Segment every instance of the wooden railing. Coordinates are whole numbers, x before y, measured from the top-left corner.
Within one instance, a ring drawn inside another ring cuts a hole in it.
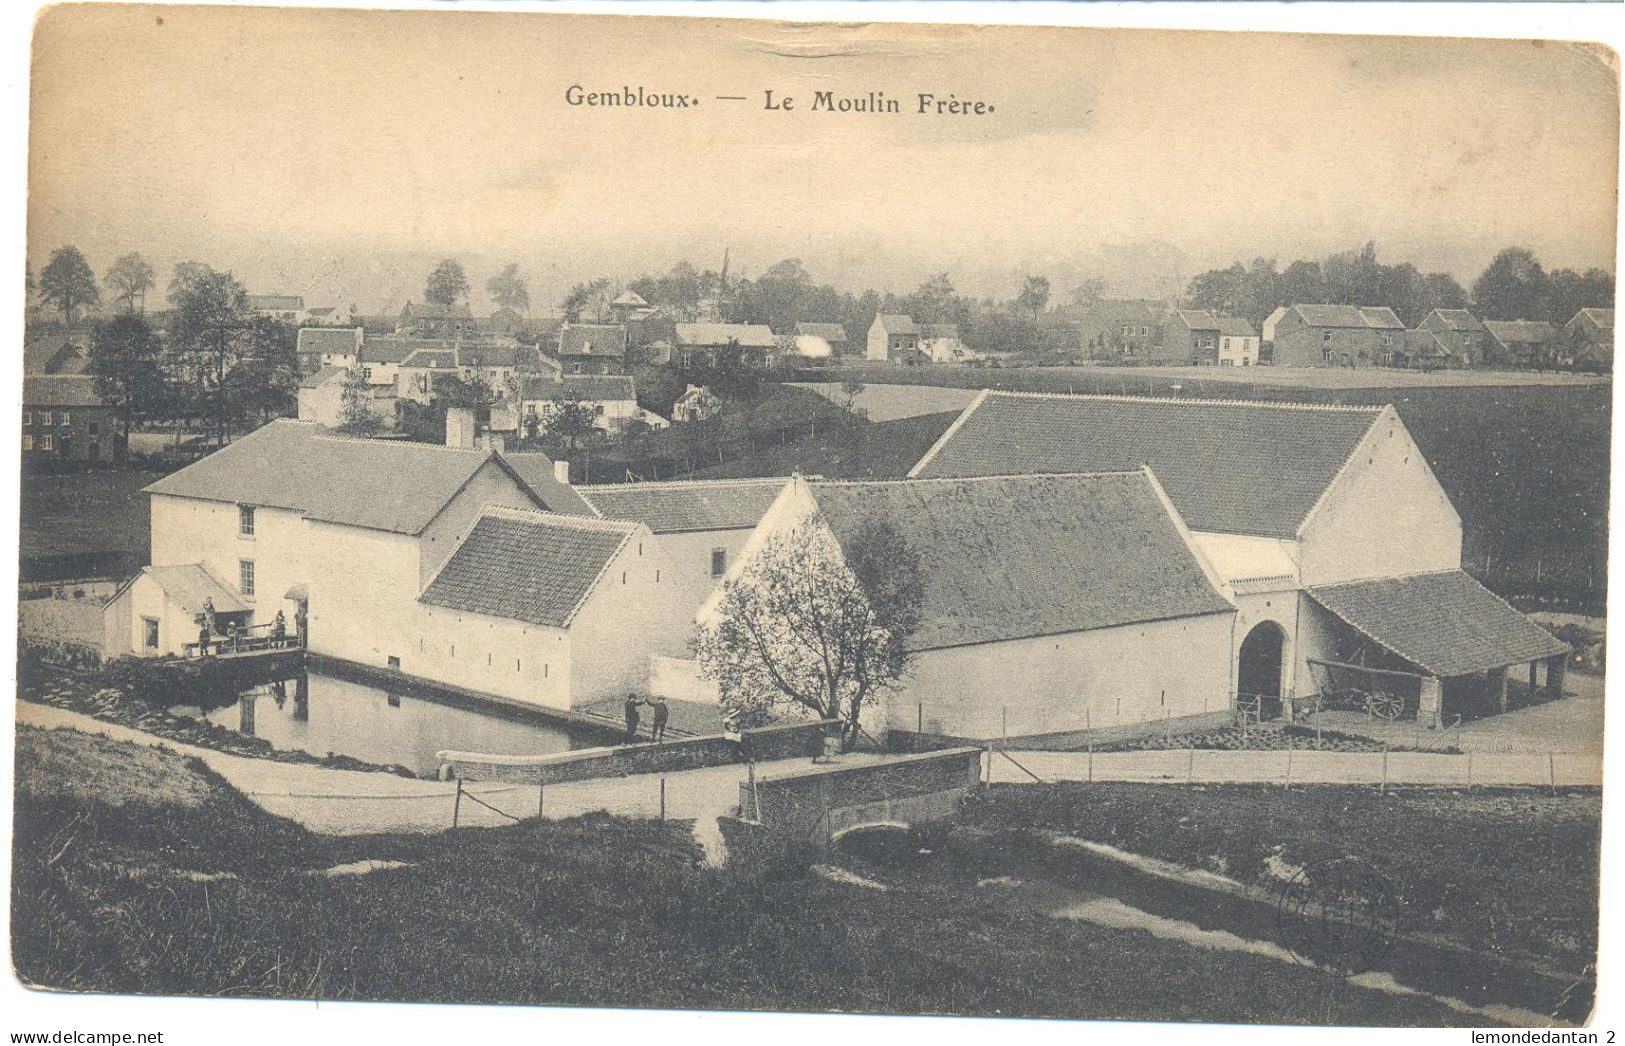
[[[280,634],[276,633],[274,622],[241,629],[234,635],[218,635],[211,638],[205,651],[203,644],[196,642],[184,644],[182,649],[184,657],[219,656],[298,649],[304,645],[298,633],[286,629]]]

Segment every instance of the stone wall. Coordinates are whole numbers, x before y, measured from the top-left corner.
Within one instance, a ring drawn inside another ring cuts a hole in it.
[[[744,731],[738,740],[724,735],[707,735],[664,742],[621,745],[538,756],[509,756],[449,751],[438,752],[442,778],[510,781],[541,785],[586,779],[673,772],[730,764],[811,756],[821,749],[823,737],[837,724],[821,721],[808,721]]]
[[[966,747],[893,759],[888,762],[822,765],[757,777],[740,785],[740,816],[759,823],[770,831],[799,836],[810,834],[829,836],[856,825],[883,822],[911,824],[952,816],[962,798],[980,786],[982,749]]]
[[[1219,729],[1236,723],[1236,711],[1230,707],[1213,711],[1150,721],[1100,727],[1092,730],[1074,730],[1009,738],[996,743],[994,747],[1009,749],[1061,751],[1081,750],[1091,743],[1099,745],[1162,735]],[[887,738],[888,747],[898,750],[919,752],[959,745],[988,743],[970,739],[891,729]]]

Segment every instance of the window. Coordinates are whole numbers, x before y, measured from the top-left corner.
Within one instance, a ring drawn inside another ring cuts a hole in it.
[[[712,549],[711,556],[711,573],[713,577],[719,577],[723,575],[726,569],[726,560],[727,556],[726,549],[721,547]]]
[[[1142,337],[1149,336],[1149,326],[1140,326],[1140,334]]]
[[[1322,334],[1323,343],[1330,343],[1332,339],[1332,333],[1329,331],[1327,331]]]
[[[1129,336],[1133,334],[1133,330],[1132,326],[1126,325],[1122,327],[1122,334],[1125,336]]]
[[[372,368],[368,367],[363,367],[363,377],[365,381],[370,381],[372,377]]]
[[[33,416],[31,411],[23,411],[23,418],[22,422],[25,427],[33,425]]]
[[[59,424],[65,427],[71,425],[70,412],[64,411],[60,415],[60,419]]]
[[[93,421],[88,424],[88,431],[91,436],[96,436],[100,435],[100,426],[99,422]]]
[[[255,508],[250,505],[239,505],[239,536],[252,538],[255,534]]]
[[[42,411],[40,414],[40,424],[47,427],[51,426],[53,417],[52,412],[48,411]]]
[[[41,437],[39,447],[43,451],[54,451],[54,437],[48,434]]]
[[[253,560],[239,560],[239,590],[242,595],[252,597],[255,593],[255,565]]]
[[[142,617],[143,635],[143,650],[156,651],[159,647],[159,620],[151,617]]]

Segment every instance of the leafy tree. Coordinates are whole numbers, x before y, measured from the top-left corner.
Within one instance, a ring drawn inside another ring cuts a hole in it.
[[[547,420],[545,428],[547,434],[573,449],[594,438],[597,431],[598,411],[596,405],[572,396],[568,396],[559,402],[557,408]]]
[[[1086,308],[1096,304],[1105,297],[1106,283],[1102,278],[1090,276],[1083,279],[1071,290],[1071,302],[1076,306]]]
[[[1549,318],[1554,324],[1565,324],[1580,310],[1586,308],[1614,308],[1614,278],[1604,270],[1594,268],[1581,273],[1568,269],[1559,269],[1550,274],[1551,300]]]
[[[1024,281],[1017,299],[1019,305],[1032,313],[1035,322],[1039,319],[1049,300],[1051,288],[1048,278],[1043,276],[1027,276]]]
[[[89,265],[79,250],[71,245],[57,248],[52,254],[50,260],[39,276],[39,295],[42,302],[61,311],[65,324],[72,325],[76,310],[86,305],[100,304],[100,296],[95,277]]]
[[[841,383],[841,390],[845,398],[844,409],[850,413],[856,413],[856,399],[866,388],[866,384],[855,378],[848,378]]]
[[[191,387],[196,408],[211,421],[218,443],[226,443],[235,423],[257,415],[261,420],[288,412],[295,401],[298,376],[293,331],[283,323],[250,312],[245,289],[230,272],[220,272],[199,263],[184,262],[176,266],[168,296],[176,311],[170,326],[170,347],[178,369]]]
[[[1545,319],[1551,313],[1552,291],[1549,279],[1533,253],[1522,247],[1511,247],[1500,251],[1473,284],[1472,296],[1481,318],[1494,320]]]
[[[517,263],[509,263],[496,275],[487,282],[486,288],[493,301],[501,308],[511,309],[520,312],[528,311],[530,301],[527,278],[521,275]]]
[[[371,409],[371,390],[361,370],[351,370],[342,390],[339,432],[367,436],[375,435],[383,428],[382,420]]]
[[[697,631],[694,648],[703,674],[717,683],[722,705],[743,725],[761,724],[781,705],[804,709],[822,718],[840,721],[844,747],[856,741],[862,710],[885,688],[893,685],[908,665],[907,639],[919,624],[924,585],[918,556],[889,522],[878,519],[863,521],[843,546],[816,512],[768,539],[736,576],[726,581],[716,617]]]
[[[962,323],[964,318],[964,308],[947,273],[943,272],[931,276],[920,285],[913,294],[899,304],[900,308],[889,310],[906,312],[920,323]]]
[[[468,295],[470,286],[465,273],[460,263],[453,259],[445,259],[430,273],[425,290],[426,302],[448,308],[456,304]]]
[[[126,312],[135,312],[138,298],[143,312],[146,293],[155,286],[155,273],[152,267],[139,253],[131,252],[118,257],[109,268],[103,279],[105,285],[113,292],[115,300],[123,305]]]
[[[121,425],[124,439],[119,448],[120,456],[125,453],[133,417],[152,409],[160,402],[164,390],[163,373],[159,365],[161,342],[144,318],[126,313],[97,328],[91,340],[89,366],[97,393],[114,406]]]

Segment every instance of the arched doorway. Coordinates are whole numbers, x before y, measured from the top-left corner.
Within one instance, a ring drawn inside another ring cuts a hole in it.
[[[1280,716],[1282,689],[1284,630],[1273,621],[1264,621],[1255,626],[1242,641],[1238,659],[1237,693],[1243,699],[1255,696],[1261,698],[1261,714],[1265,719]]]

